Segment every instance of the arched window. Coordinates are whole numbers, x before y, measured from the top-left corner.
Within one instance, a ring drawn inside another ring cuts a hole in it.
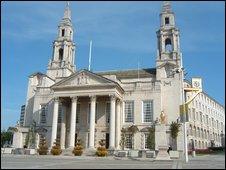
[[[63,49],[61,47],[59,50],[59,59],[60,61],[63,60]]]
[[[172,45],[170,37],[169,39],[168,37],[165,41],[165,51],[168,52],[172,52]]]

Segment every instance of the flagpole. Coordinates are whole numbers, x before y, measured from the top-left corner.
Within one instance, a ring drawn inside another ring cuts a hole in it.
[[[91,39],[90,44],[89,57],[89,66],[88,70],[90,71],[91,63],[91,59],[92,45],[92,41]]]

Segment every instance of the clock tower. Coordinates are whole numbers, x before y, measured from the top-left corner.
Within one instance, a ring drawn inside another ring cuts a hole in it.
[[[179,30],[176,26],[175,17],[173,10],[172,12],[170,1],[164,1],[163,3],[162,10],[160,14],[160,27],[158,31],[157,32],[157,56],[156,61],[157,75],[157,79],[164,78],[168,78],[173,76],[173,71],[177,69],[182,68],[182,55],[180,51]],[[163,66],[164,68],[163,72],[161,71]]]
[[[58,34],[56,39],[53,43],[53,53],[52,58],[48,64],[47,75],[56,81],[56,82],[64,78],[69,76],[73,73],[75,72],[76,68],[74,64],[75,56],[75,49],[76,51],[75,43],[73,43],[73,32],[74,32],[71,20],[71,11],[69,7],[69,2],[68,2],[65,10],[64,15],[58,27]]]

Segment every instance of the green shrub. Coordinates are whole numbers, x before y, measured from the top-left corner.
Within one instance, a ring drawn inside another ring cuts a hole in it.
[[[106,148],[105,145],[105,140],[102,139],[99,143],[100,145],[101,146],[97,148],[96,155],[100,157],[102,157],[107,156],[107,152],[108,153]]]
[[[83,152],[83,148],[82,143],[80,139],[78,139],[76,143],[76,145],[73,150],[72,153],[76,156],[81,156]]]
[[[52,147],[51,152],[52,155],[60,155],[62,152],[60,145],[59,139],[58,138],[54,144],[56,145]]]
[[[149,133],[147,139],[147,145],[150,150],[155,150],[155,127],[153,126],[149,128]]]
[[[48,147],[46,143],[46,139],[44,138],[42,139],[41,140],[39,146],[39,147],[38,151],[39,155],[47,155],[48,151]]]
[[[180,124],[176,122],[172,122],[170,125],[171,138],[172,137],[174,139],[176,139],[178,135]]]

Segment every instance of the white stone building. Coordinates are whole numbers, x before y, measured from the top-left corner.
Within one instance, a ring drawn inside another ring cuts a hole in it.
[[[179,30],[176,26],[175,21],[175,16],[172,10],[169,2],[164,2],[160,16],[160,27],[157,33],[157,46],[156,67],[137,70],[107,71],[103,72],[91,72],[85,69],[80,70],[76,70],[76,63],[75,56],[76,46],[73,40],[73,28],[71,16],[71,12],[68,5],[65,10],[63,18],[58,27],[58,36],[53,45],[53,54],[48,66],[46,74],[40,73],[35,73],[29,76],[26,105],[26,109],[24,117],[23,124],[17,126],[18,132],[14,132],[14,147],[23,147],[28,130],[34,121],[40,133],[37,134],[37,144],[40,137],[46,137],[49,146],[50,148],[58,137],[62,148],[69,148],[74,146],[77,138],[81,139],[85,148],[95,148],[99,146],[98,142],[102,139],[106,139],[107,147],[114,149],[120,149],[121,128],[135,124],[140,131],[133,137],[128,133],[126,137],[126,148],[143,149],[147,149],[147,127],[150,127],[163,110],[166,115],[167,121],[166,125],[168,129],[171,121],[179,121],[180,106],[183,102],[184,87],[191,86],[191,83],[184,79],[184,74],[182,62],[182,55],[180,49],[180,39]],[[210,140],[214,138],[216,145],[221,145],[219,136],[222,130],[225,134],[224,107],[219,104],[205,93],[201,93],[189,106],[189,125],[192,129],[188,140],[194,139],[195,145],[199,148],[205,148],[210,145]],[[178,137],[178,150],[183,150],[183,136],[181,130]],[[170,137],[169,130],[167,130],[167,143],[170,144]],[[186,96],[188,98],[192,95],[190,91]],[[200,130],[202,137],[192,134],[198,134]]]

